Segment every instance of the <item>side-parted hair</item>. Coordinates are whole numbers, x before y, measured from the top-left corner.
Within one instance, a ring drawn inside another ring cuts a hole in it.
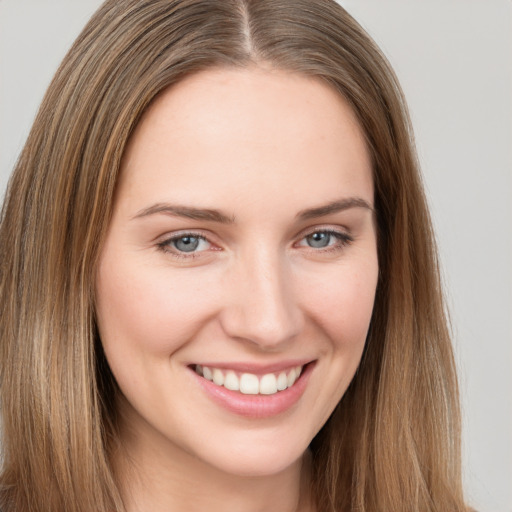
[[[0,365],[3,460],[0,481],[0,506],[3,512],[108,512],[124,510],[111,460],[118,443],[115,402],[117,387],[106,362],[96,328],[94,299],[97,263],[110,220],[121,161],[127,142],[144,112],[158,94],[187,75],[213,67],[244,68],[261,64],[313,77],[327,83],[349,102],[364,132],[373,163],[380,274],[372,320],[364,355],[355,378],[331,417],[311,443],[314,471],[313,488],[318,512],[454,512],[466,510],[461,486],[459,408],[455,368],[443,303],[435,245],[415,153],[407,109],[393,71],[368,35],[334,0],[107,0],[86,26],[63,61],[48,90],[11,179],[2,212],[0,230]]]

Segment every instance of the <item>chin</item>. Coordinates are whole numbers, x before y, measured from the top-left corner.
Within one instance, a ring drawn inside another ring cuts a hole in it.
[[[249,478],[268,477],[278,474],[286,470],[295,464],[300,463],[304,452],[301,452],[291,456],[284,457],[282,453],[266,454],[245,454],[244,456],[238,455],[234,457],[232,455],[227,459],[220,461],[216,463],[217,468],[226,474]]]
[[[210,447],[200,456],[203,461],[225,473],[242,477],[263,477],[277,475],[295,464],[299,464],[308,448],[310,439],[291,438],[287,436],[276,439],[269,440],[267,436],[250,436],[251,439],[235,441]]]

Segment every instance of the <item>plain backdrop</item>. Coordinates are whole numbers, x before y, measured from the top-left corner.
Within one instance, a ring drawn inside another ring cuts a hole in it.
[[[427,190],[438,235],[443,273],[452,320],[463,402],[465,487],[471,503],[481,512],[512,512],[512,188],[512,1],[502,0],[340,0],[381,46],[397,72],[409,103]],[[88,18],[100,4],[100,0],[0,0],[0,195],[4,191],[9,175],[29,129],[42,96],[58,64]]]

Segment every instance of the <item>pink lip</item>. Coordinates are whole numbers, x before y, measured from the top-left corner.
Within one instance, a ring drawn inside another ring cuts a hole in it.
[[[231,412],[242,416],[255,419],[272,417],[288,410],[299,401],[305,390],[314,366],[314,362],[306,365],[302,373],[293,386],[277,393],[272,395],[245,395],[239,392],[229,390],[221,386],[217,386],[212,382],[198,375],[191,369],[191,373],[201,387],[209,397],[217,404]],[[280,369],[293,367],[293,365],[281,366],[275,371],[279,371]],[[265,372],[270,374],[269,367],[265,367]],[[243,369],[239,371],[246,371],[247,366],[242,365]],[[232,364],[228,364],[228,368],[235,369]],[[216,363],[214,367],[220,368],[219,363]]]

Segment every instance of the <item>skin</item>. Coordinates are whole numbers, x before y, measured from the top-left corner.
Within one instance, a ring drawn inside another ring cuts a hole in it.
[[[145,114],[132,137],[124,157],[111,224],[101,256],[97,282],[97,310],[100,333],[107,359],[123,395],[119,401],[123,447],[117,459],[128,511],[198,510],[237,512],[313,510],[308,496],[309,462],[307,448],[347,389],[360,361],[372,312],[378,273],[371,162],[360,127],[347,103],[328,86],[318,80],[282,71],[257,67],[243,70],[215,69],[194,74],[161,94]],[[247,418],[216,404],[199,384],[190,364],[245,362],[262,365],[298,360],[314,362],[305,389],[298,402],[282,413],[264,418]],[[150,208],[163,204],[222,211],[224,223],[212,218],[196,219]],[[191,232],[202,237],[195,252],[183,254],[175,238]],[[346,207],[300,214],[344,200]],[[326,243],[324,247],[312,246],[314,232]]]

